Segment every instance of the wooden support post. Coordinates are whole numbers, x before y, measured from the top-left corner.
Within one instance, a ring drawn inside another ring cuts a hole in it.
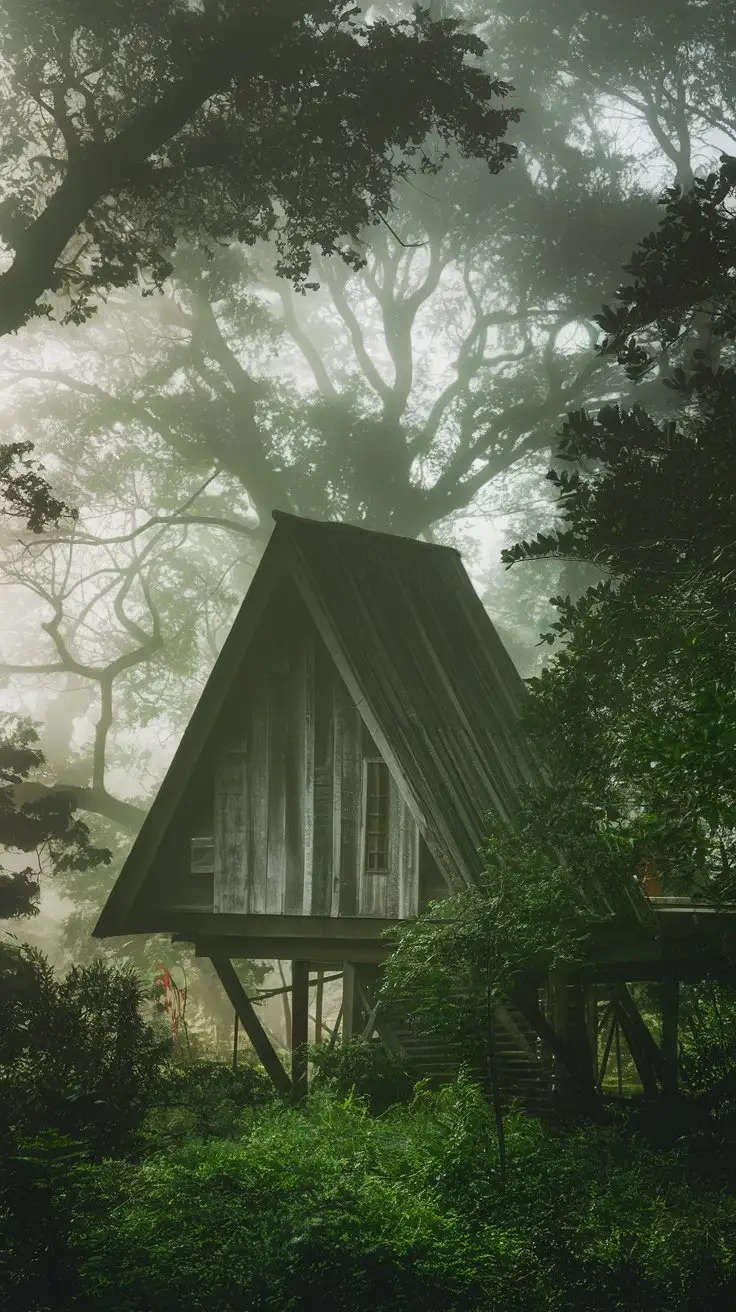
[[[664,1095],[671,1097],[677,1093],[678,1081],[678,1032],[679,1010],[679,981],[675,979],[662,981],[661,987],[661,1008],[662,1030],[661,1048],[662,1058],[662,1087]]]
[[[328,1043],[328,1051],[332,1051],[335,1045],[339,1033],[343,1015],[343,1005],[341,1002]]]
[[[234,1070],[237,1067],[238,1061],[238,1045],[239,1021],[237,1011],[234,1011],[234,1018],[233,1048],[232,1061],[232,1066]]]
[[[386,1021],[382,1014],[378,998],[378,983],[377,972],[365,966],[361,971],[357,984],[357,992],[362,1006],[359,1016],[360,1029],[355,1031],[368,1040],[375,1031],[386,1049],[403,1054],[403,1049],[390,1022]]]
[[[363,1024],[363,1009],[361,1004],[358,969],[354,963],[345,962],[343,968],[343,1041],[347,1041],[361,1032]]]
[[[614,1014],[614,1022],[616,1053],[617,1090],[620,1099],[623,1093],[622,1063],[620,1042],[621,1024],[620,1017],[617,1010]]]
[[[596,1084],[587,1062],[581,1062],[580,1053],[561,1036],[542,1013],[534,993],[524,989],[517,989],[510,994],[510,1002],[520,1012],[548,1050],[554,1055],[571,1078],[578,1091],[589,1101],[595,1098],[597,1094]]]
[[[597,1075],[597,1084],[599,1091],[602,1091],[603,1084],[605,1079],[611,1048],[615,1033],[617,1033],[618,1021],[615,1009],[609,1002],[604,1013],[604,1019],[610,1016],[610,1028],[605,1043],[599,1071]]]
[[[258,1057],[279,1093],[287,1094],[291,1092],[292,1085],[289,1077],[272,1046],[240,981],[230,959],[224,956],[210,957],[216,972],[245,1032],[252,1043]]]
[[[549,1017],[552,1026],[559,1037],[566,1041],[568,1037],[568,979],[563,971],[555,971],[550,973],[548,988],[548,995],[550,1000]]]
[[[639,1011],[628,986],[624,983],[616,985],[614,994],[616,1009],[621,1028],[647,1097],[656,1098],[658,1094],[657,1079],[661,1081],[663,1068],[662,1055]]]
[[[586,1035],[591,1064],[596,1080],[598,1073],[598,1027],[597,1018],[598,1008],[597,989],[595,984],[586,983],[582,985]]]
[[[291,1040],[292,1086],[294,1101],[301,1102],[307,1093],[308,1072],[307,1059],[308,1030],[309,976],[309,963],[304,961],[291,961],[292,981]]]
[[[324,968],[320,966],[317,970],[317,978],[315,1000],[315,1044],[320,1045],[322,1038],[323,1010],[324,982]]]

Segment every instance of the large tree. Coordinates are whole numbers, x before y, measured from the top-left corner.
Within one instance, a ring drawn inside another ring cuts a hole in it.
[[[486,76],[497,60],[526,112],[507,134],[520,153],[515,165],[490,178],[486,165],[452,147],[441,174],[397,180],[398,210],[376,226],[358,230],[353,247],[367,258],[362,270],[313,250],[320,290],[302,298],[273,270],[280,253],[268,243],[235,243],[208,258],[199,228],[179,229],[166,257],[175,268],[164,295],[144,300],[115,288],[94,321],[54,339],[46,324],[30,325],[5,348],[5,377],[19,403],[9,411],[18,436],[55,453],[60,488],[85,488],[83,521],[34,554],[24,541],[10,548],[14,582],[35,594],[23,628],[5,653],[13,688],[44,692],[49,730],[47,787],[61,779],[76,785],[80,802],[112,823],[135,829],[259,556],[273,506],[457,540],[473,552],[472,524],[516,511],[525,537],[550,509],[543,478],[565,413],[638,394],[655,414],[673,398],[657,378],[638,386],[591,348],[601,330],[594,317],[637,238],[651,227],[659,176],[691,173],[702,132],[733,119],[734,93],[717,41],[730,41],[725,6],[718,32],[708,14],[694,30],[560,2],[536,17],[520,2],[482,7]],[[528,616],[547,603],[512,593],[504,617],[524,616],[526,642],[538,631]],[[559,559],[542,562],[544,596],[558,588]],[[640,137],[636,155],[621,134],[624,112]],[[101,716],[103,687],[113,691],[113,721]],[[486,589],[489,606],[498,616],[500,592],[495,583]],[[391,22],[405,15],[402,6],[381,5]],[[152,754],[156,736],[165,737],[164,751]],[[96,722],[81,738],[85,714]],[[163,642],[150,646],[156,624]]]
[[[278,270],[303,289],[315,248],[360,264],[348,236],[388,215],[396,181],[414,172],[430,174],[440,168],[447,142],[498,172],[515,152],[502,138],[519,111],[495,104],[510,89],[466,60],[484,48],[450,21],[435,22],[420,8],[407,23],[361,22],[360,10],[336,0],[201,0],[64,0],[40,0],[21,7],[12,2],[0,4],[0,73],[4,96],[0,235],[13,255],[0,280],[0,334],[15,331],[34,314],[51,312],[51,303],[38,300],[50,292],[69,301],[62,318],[78,323],[89,315],[97,295],[142,278],[159,287],[170,271],[168,255],[180,236],[216,242],[274,240]]]

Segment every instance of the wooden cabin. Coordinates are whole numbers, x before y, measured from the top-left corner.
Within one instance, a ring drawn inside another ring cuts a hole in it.
[[[279,1089],[305,1089],[310,971],[339,970],[343,979],[342,1034],[371,1033],[412,1056],[418,1073],[440,1074],[449,1055],[416,1045],[401,1018],[381,1014],[375,999],[376,969],[389,950],[382,933],[389,925],[417,916],[430,902],[477,880],[488,812],[511,817],[521,785],[539,778],[534,755],[518,724],[525,688],[473,588],[457,550],[335,523],[320,523],[274,512],[275,526],[250,588],[147,817],[93,931],[96,937],[162,932],[193,944],[197,955],[209,957],[259,1057]],[[533,1107],[550,1089],[548,1053],[592,1086],[598,1070],[593,1052],[571,1059],[565,1036],[595,1043],[589,1001],[565,982],[544,1014],[537,998],[499,1008],[496,1018],[503,1080],[507,1091]],[[288,1074],[270,1043],[232,963],[240,958],[292,962],[292,1071]],[[620,995],[621,953],[608,947]],[[651,935],[642,951],[652,958]]]
[[[344,971],[343,1035],[354,1033],[372,1012],[371,977],[388,950],[381,931],[477,878],[488,810],[511,815],[519,786],[537,775],[533,755],[517,723],[525,689],[454,549],[334,523],[320,523],[274,512],[275,526],[250,588],[148,815],[94,929],[95,937],[165,932],[211,958],[263,1061],[266,1039],[231,967],[234,959],[289,960],[293,963],[295,1048],[306,1038],[306,1001],[297,994],[312,965]],[[510,1048],[534,1046],[523,1020],[506,1015]],[[384,1018],[375,1022],[383,1037],[393,1041]],[[283,1086],[271,1053],[267,1066]]]

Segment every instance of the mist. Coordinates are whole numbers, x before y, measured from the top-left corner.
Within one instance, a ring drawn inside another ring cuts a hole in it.
[[[43,947],[56,965],[104,958],[135,963],[149,978],[162,962],[188,973],[192,1025],[228,1027],[231,1014],[206,965],[165,937],[99,943],[89,933],[165,772],[265,548],[274,508],[321,520],[332,519],[458,547],[477,590],[523,677],[538,675],[550,651],[538,639],[553,618],[552,595],[578,595],[606,572],[555,559],[502,568],[501,549],[556,524],[555,492],[546,478],[567,413],[636,401],[656,417],[670,414],[673,403],[659,376],[634,384],[615,360],[595,355],[602,333],[594,318],[622,285],[633,248],[660,222],[662,189],[706,175],[736,140],[736,52],[723,6],[674,6],[676,19],[650,5],[586,11],[562,1],[541,7],[508,0],[498,4],[432,4],[432,18],[456,18],[486,44],[473,65],[513,86],[502,107],[520,111],[502,138],[516,150],[497,173],[450,142],[440,170],[395,179],[390,216],[342,236],[360,265],[312,244],[307,290],[278,267],[282,252],[248,212],[238,241],[222,218],[243,180],[242,161],[219,193],[212,178],[187,190],[186,169],[148,214],[141,191],[127,208],[136,275],[97,286],[83,249],[65,253],[76,272],[44,294],[51,318],[31,317],[0,340],[0,389],[5,443],[30,443],[54,492],[78,513],[35,535],[9,515],[0,528],[2,709],[35,722],[45,763],[33,776],[40,789],[78,789],[78,811],[96,843],[113,852],[110,864],[42,879],[39,914],[1,923],[0,928]],[[8,48],[2,56],[8,98],[0,115],[0,134],[11,140],[22,118],[31,125],[20,158],[4,164],[1,271],[11,268],[15,249],[11,222],[33,179],[43,200],[42,164],[26,167],[28,157],[63,159],[63,122],[22,88]],[[66,127],[84,141],[90,102],[68,94]],[[412,16],[410,5],[361,5],[365,25]],[[285,1042],[285,1022],[278,1000],[267,1003],[267,1023]],[[724,25],[715,45],[709,16],[723,9]],[[154,63],[144,71],[150,84],[167,73]],[[9,871],[26,863],[12,851],[3,862]],[[171,271],[150,279],[159,255]],[[264,989],[280,985],[273,971],[258,981]],[[324,1014],[335,1020],[337,993]]]

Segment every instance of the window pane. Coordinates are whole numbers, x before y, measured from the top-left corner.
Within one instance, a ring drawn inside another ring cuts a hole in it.
[[[366,765],[365,867],[365,873],[384,875],[388,874],[389,802],[389,776],[388,767],[382,762],[368,761]]]

